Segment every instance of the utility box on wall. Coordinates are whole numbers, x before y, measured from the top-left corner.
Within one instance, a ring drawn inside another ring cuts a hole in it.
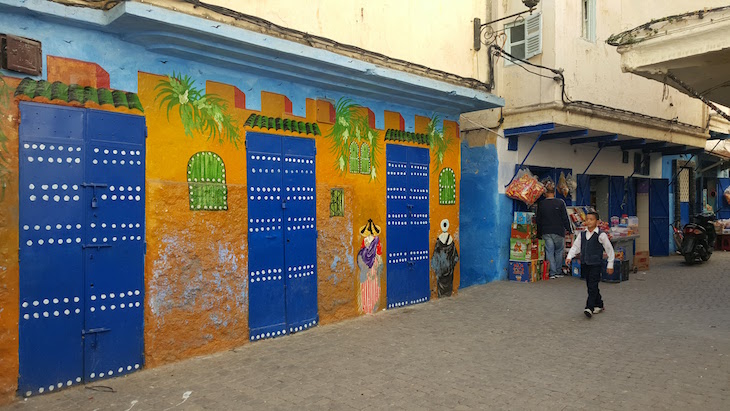
[[[25,38],[4,34],[0,34],[0,67],[7,70],[28,74],[35,76],[41,75],[42,65],[42,52],[41,43],[37,41]]]

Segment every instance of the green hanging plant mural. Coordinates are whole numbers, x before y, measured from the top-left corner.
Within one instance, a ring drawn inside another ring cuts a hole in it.
[[[350,164],[351,154],[350,146],[354,140],[359,148],[362,143],[367,143],[370,148],[365,164],[369,164],[369,170],[362,170],[363,159],[356,169],[363,174],[369,174],[371,181],[377,178],[376,170],[378,167],[376,154],[379,152],[380,148],[376,130],[370,127],[367,116],[360,114],[357,110],[360,106],[345,98],[340,98],[335,107],[335,121],[330,132],[324,137],[331,140],[331,150],[336,159],[335,168],[343,173],[352,167],[355,171],[355,164]]]
[[[158,92],[156,99],[160,101],[160,108],[166,107],[168,119],[171,110],[178,106],[178,110],[186,135],[192,138],[196,132],[206,136],[210,139],[217,138],[221,144],[226,140],[232,143],[237,147],[240,140],[237,122],[228,111],[228,104],[217,95],[204,93],[204,91],[195,87],[194,82],[190,76],[172,73],[172,75],[168,75],[166,80],[162,80],[155,88]]]
[[[3,201],[5,197],[5,192],[10,179],[10,168],[7,144],[8,138],[4,133],[0,125],[0,201]],[[0,112],[5,112],[10,103],[10,96],[13,90],[7,84],[4,79],[0,76]]]
[[[428,124],[426,133],[429,138],[432,153],[435,164],[435,172],[438,173],[443,163],[445,155],[450,148],[452,142],[452,138],[446,136],[442,127],[438,127],[438,125],[441,121],[440,117],[434,114],[432,115]]]

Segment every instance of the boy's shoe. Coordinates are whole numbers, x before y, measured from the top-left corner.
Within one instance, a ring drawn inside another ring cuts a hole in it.
[[[550,274],[549,279],[555,279],[558,278],[554,275],[551,275]]]
[[[591,318],[592,316],[592,310],[587,308],[583,310],[583,312],[587,318]]]
[[[597,314],[602,312],[603,310],[604,312],[604,308],[602,307],[595,307],[592,312],[593,314]]]
[[[562,278],[565,276],[561,274],[556,274],[555,277],[558,278]]]

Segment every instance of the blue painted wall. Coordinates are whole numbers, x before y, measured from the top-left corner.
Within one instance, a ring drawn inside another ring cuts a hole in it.
[[[509,254],[509,240],[512,217],[512,200],[499,193],[498,180],[498,167],[499,161],[496,146],[492,145],[470,148],[466,143],[462,143],[462,163],[460,212],[461,278],[460,287],[466,287],[477,284],[482,284],[492,281],[506,279]]]
[[[382,129],[384,125],[383,110],[398,112],[404,117],[406,131],[414,131],[416,115],[430,117],[433,113],[387,102],[343,94],[339,92],[306,86],[280,79],[275,76],[265,77],[244,72],[181,59],[151,52],[138,45],[127,42],[115,35],[40,19],[25,13],[1,12],[0,17],[0,32],[33,39],[42,42],[43,74],[40,78],[46,78],[46,57],[50,55],[96,63],[110,74],[110,88],[137,92],[138,71],[156,74],[170,74],[174,72],[191,76],[199,87],[204,87],[206,79],[237,86],[246,96],[247,109],[261,110],[261,90],[285,95],[292,101],[293,115],[306,116],[306,98],[323,98],[335,101],[342,97],[351,98],[356,103],[369,108],[375,113],[376,128]],[[458,116],[436,113],[444,120],[458,121]],[[3,75],[26,77],[22,74],[0,70]]]

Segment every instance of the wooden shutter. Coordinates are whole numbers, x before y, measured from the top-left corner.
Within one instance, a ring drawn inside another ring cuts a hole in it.
[[[526,38],[525,55],[525,60],[542,53],[542,22],[541,13],[537,13],[526,18],[525,23]]]

